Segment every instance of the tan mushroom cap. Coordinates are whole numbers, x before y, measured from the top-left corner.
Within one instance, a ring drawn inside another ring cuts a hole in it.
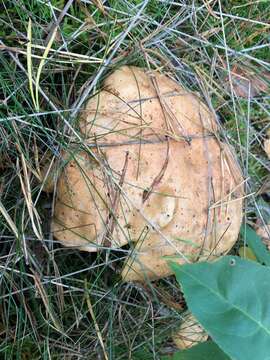
[[[201,325],[199,323],[195,317],[190,313],[186,313],[182,323],[181,324],[178,331],[173,335],[173,340],[178,349],[184,350],[196,345],[196,344],[204,342],[208,339],[208,335]]]
[[[265,140],[264,144],[264,148],[267,155],[270,160],[270,139],[266,139],[268,140]]]
[[[158,73],[148,74],[144,69],[123,66],[106,79],[103,90],[88,102],[81,118],[80,127],[85,139],[85,144],[91,144],[90,152],[80,152],[65,156],[67,164],[59,180],[53,227],[55,237],[68,246],[75,246],[88,251],[97,251],[101,246],[117,248],[129,243],[135,245],[123,269],[122,275],[125,280],[141,280],[145,277],[152,279],[163,277],[172,274],[167,264],[167,259],[172,258],[182,263],[188,260],[194,261],[204,258],[214,258],[229,251],[237,239],[242,216],[242,177],[230,148],[216,138],[217,126],[213,116],[210,112],[195,95],[185,90],[167,76]]]

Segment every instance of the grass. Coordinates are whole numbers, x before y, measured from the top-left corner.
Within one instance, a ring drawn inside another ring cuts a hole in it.
[[[111,251],[108,256],[102,252],[97,255],[61,247],[50,233],[50,217],[53,198],[42,192],[40,183],[42,162],[48,157],[59,157],[60,152],[68,147],[72,135],[78,134],[77,124],[78,114],[86,99],[92,96],[107,75],[122,64],[146,66],[166,72],[184,86],[197,92],[215,112],[223,128],[223,136],[235,149],[247,181],[247,192],[254,195],[247,197],[245,207],[245,222],[269,222],[269,162],[263,150],[263,141],[270,126],[269,79],[270,5],[268,1],[225,0],[199,1],[143,0],[77,0],[71,1],[57,0],[0,0],[0,201],[0,277],[0,359],[159,359],[161,355],[173,352],[174,347],[170,339],[172,332],[180,325],[184,303],[173,277],[159,281],[147,286],[121,283],[119,270],[129,250]],[[263,81],[266,89],[253,96],[240,97],[235,88],[233,73],[235,66],[242,68],[247,74]],[[60,16],[59,27],[54,26]],[[32,31],[31,42],[30,37],[29,23]]]

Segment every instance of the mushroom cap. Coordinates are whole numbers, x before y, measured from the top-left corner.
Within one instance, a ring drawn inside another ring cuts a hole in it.
[[[184,318],[182,323],[181,324],[179,329],[173,336],[173,340],[178,349],[184,350],[189,348],[199,343],[204,342],[208,339],[208,335],[206,332],[196,319],[191,313],[187,313]]]
[[[264,148],[267,155],[270,160],[270,140],[269,138],[265,140],[264,143]]]
[[[270,159],[270,129],[268,129],[267,134],[266,132],[267,137],[264,142],[264,149],[269,159]]]
[[[105,80],[104,88],[88,102],[81,116],[80,123],[81,131],[90,150],[77,152],[73,151],[66,157],[67,163],[59,179],[53,225],[54,236],[65,245],[78,247],[88,251],[95,251],[103,247],[118,248],[127,244],[131,245],[132,251],[123,268],[122,276],[126,281],[161,278],[172,273],[166,262],[172,258],[180,263],[217,257],[228,252],[237,240],[242,217],[243,180],[232,150],[217,138],[217,125],[213,115],[197,96],[185,90],[178,84],[167,76],[157,73],[149,73],[142,68],[124,66],[117,70]]]

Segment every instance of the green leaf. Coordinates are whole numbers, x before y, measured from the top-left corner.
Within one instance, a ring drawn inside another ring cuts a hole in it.
[[[172,357],[163,357],[162,360],[230,360],[230,359],[215,343],[211,341],[207,341],[207,342],[202,343],[192,347],[192,348],[185,350],[180,351],[175,353]]]
[[[262,242],[260,236],[257,235],[257,234],[250,226],[246,225],[242,225],[240,231],[240,233],[242,237],[246,242],[253,252],[258,260],[263,264],[270,266],[270,254],[266,247]]]
[[[252,360],[256,359],[265,360],[270,359],[270,308],[269,304],[270,286],[270,269],[255,262],[232,256],[225,256],[218,261],[211,263],[203,262],[205,263],[188,264],[181,266],[175,263],[171,263],[171,267],[175,273],[178,281],[182,287],[187,304],[190,310],[220,348],[232,358],[236,360]]]

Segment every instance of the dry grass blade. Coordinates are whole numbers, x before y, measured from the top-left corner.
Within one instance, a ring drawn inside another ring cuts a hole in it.
[[[42,232],[40,224],[40,218],[38,213],[35,207],[34,206],[32,199],[32,195],[28,172],[24,155],[21,152],[21,159],[24,178],[23,180],[23,178],[20,171],[18,171],[18,175],[20,180],[22,192],[23,192],[28,211],[30,218],[33,230],[35,234],[40,241],[43,239]],[[17,163],[17,167],[18,169],[18,165]]]
[[[14,234],[17,239],[19,237],[19,233],[17,228],[15,224],[9,215],[1,201],[0,202],[0,211],[3,216],[8,224],[10,228]]]
[[[167,149],[166,158],[162,167],[160,171],[156,177],[154,179],[151,185],[148,190],[143,192],[143,196],[142,197],[143,203],[145,203],[151,194],[161,181],[164,175],[168,165],[169,161],[169,142],[167,139]]]
[[[39,111],[39,93],[40,79],[41,73],[50,50],[54,41],[57,31],[57,26],[52,33],[51,37],[45,49],[37,71],[36,80],[36,86],[35,97],[36,101],[35,103],[36,111]]]
[[[27,46],[27,70],[28,76],[29,88],[32,100],[35,108],[37,108],[36,104],[36,100],[34,94],[33,85],[32,78],[33,80],[32,65],[32,22],[30,17],[28,23],[27,37],[28,41]]]
[[[103,15],[107,15],[106,11],[103,4],[101,0],[93,0],[94,3],[103,14]]]
[[[107,230],[104,235],[102,243],[105,244],[103,245],[110,248],[111,244],[110,240],[109,240],[113,233],[117,216],[118,208],[120,199],[120,195],[121,189],[123,185],[126,172],[128,164],[128,157],[129,153],[127,151],[124,164],[119,183],[119,187],[115,190],[117,191],[112,191],[113,193],[111,196],[111,210],[106,221],[107,229]]]
[[[39,293],[44,305],[55,328],[60,332],[62,332],[61,326],[58,319],[56,317],[52,308],[51,307],[49,300],[44,287],[42,283],[38,274],[33,270],[32,271],[32,272],[34,276],[35,285],[38,292]]]
[[[91,64],[102,63],[103,60],[93,56],[89,56],[82,54],[78,54],[73,52],[63,51],[59,51],[51,48],[48,53],[57,54],[60,59],[50,59],[52,61],[57,64],[72,64],[76,63],[87,64]],[[23,48],[15,47],[10,47],[3,44],[0,45],[0,51],[7,51],[24,55],[24,56],[29,57],[30,50],[28,48],[35,49],[46,50],[45,46],[35,44],[31,44],[30,47],[28,42],[26,52]],[[42,60],[43,56],[31,53],[31,59],[29,65],[31,62],[31,67],[30,71],[32,76],[32,58]]]
[[[109,360],[105,347],[103,340],[102,335],[100,331],[99,326],[96,320],[96,319],[91,302],[90,297],[88,293],[87,285],[87,281],[85,279],[85,296],[89,312],[94,323],[94,325],[97,335],[99,341],[104,355],[105,360]]]
[[[56,50],[52,48],[50,48],[49,51],[51,53],[57,53],[57,55],[64,57],[69,58],[69,59],[73,57],[75,59],[72,61],[76,61],[76,59],[80,60],[84,60],[89,62],[90,63],[101,63],[103,59],[99,59],[98,57],[93,56],[89,56],[82,54],[66,51]],[[32,44],[32,48],[37,49],[46,50],[46,47],[40,45],[34,44]],[[17,50],[18,51],[22,49],[16,49],[13,51]],[[43,58],[41,57],[40,57],[38,58]],[[1,46],[0,48],[1,50]]]
[[[68,11],[70,7],[73,3],[74,0],[68,0],[68,1],[65,5],[58,18],[56,22],[54,23],[53,24],[50,31],[49,32],[45,41],[45,44],[48,44],[55,30],[57,30],[58,27]]]

